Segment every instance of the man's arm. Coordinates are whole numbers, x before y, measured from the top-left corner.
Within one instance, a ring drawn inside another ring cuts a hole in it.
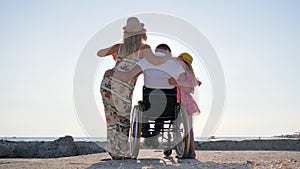
[[[167,61],[168,60],[173,59],[171,55],[167,55],[164,57],[159,57],[155,55],[152,51],[150,46],[146,44],[141,47],[140,54],[143,58],[147,59],[147,61],[154,65],[159,65]]]
[[[136,65],[135,66],[132,70],[128,72],[114,71],[112,69],[105,72],[105,73],[104,77],[111,76],[122,81],[128,81],[138,76],[142,73],[142,68],[141,70],[140,66]]]

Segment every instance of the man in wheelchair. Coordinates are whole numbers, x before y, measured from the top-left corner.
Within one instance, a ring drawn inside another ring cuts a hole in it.
[[[167,66],[163,69],[160,69],[150,64],[146,59],[142,59],[141,61],[136,63],[143,69],[144,76],[143,99],[143,111],[144,117],[143,121],[151,120],[155,121],[154,129],[151,133],[150,129],[149,131],[150,125],[149,123],[143,123],[142,132],[142,137],[146,138],[150,137],[154,138],[145,140],[145,145],[153,145],[153,147],[157,147],[158,143],[157,139],[153,137],[158,135],[162,129],[164,120],[170,119],[174,114],[174,109],[176,105],[177,101],[177,91],[175,85],[170,85],[168,81],[171,77],[178,79],[180,75],[184,70],[180,65],[173,61],[170,62],[162,66]],[[156,56],[160,57],[164,57],[171,54],[171,50],[168,45],[164,44],[159,44],[155,50]]]
[[[177,88],[173,85],[169,85],[169,79],[173,78],[178,81],[185,79],[185,71],[181,65],[175,61],[171,59],[160,65],[153,65],[144,58],[137,62],[135,67],[131,71],[127,72],[122,72],[118,71],[110,70],[105,73],[105,76],[113,76],[113,77],[123,81],[127,81],[143,73],[144,73],[143,101],[143,103],[143,120],[148,120],[155,121],[154,130],[149,130],[150,126],[149,123],[143,123],[142,129],[142,133],[141,137],[148,138],[154,138],[152,139],[146,139],[152,147],[156,147],[158,143],[157,138],[153,137],[158,135],[163,128],[164,120],[168,119],[171,120],[175,120],[174,112],[177,102]],[[156,47],[155,51],[156,57],[165,57],[171,55],[171,50],[167,44],[161,44]]]

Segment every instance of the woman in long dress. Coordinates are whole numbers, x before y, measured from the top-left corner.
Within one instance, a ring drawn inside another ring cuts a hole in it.
[[[129,149],[128,140],[130,125],[130,115],[132,103],[132,96],[137,77],[134,78],[126,82],[121,81],[111,76],[109,77],[104,77],[101,83],[100,90],[103,102],[107,125],[107,141],[108,143],[106,149],[113,159],[129,158]],[[123,43],[113,45],[113,46],[108,48],[99,50],[97,54],[100,57],[110,56],[111,54],[116,62],[114,69],[119,71],[126,72],[131,70],[135,66],[136,62],[144,57],[152,63],[155,64],[160,64],[167,60],[168,58],[155,57],[149,45],[145,44],[147,38],[146,31],[144,28],[144,24],[139,21],[136,17],[131,17],[127,19],[127,23],[125,27],[123,27],[124,32]]]

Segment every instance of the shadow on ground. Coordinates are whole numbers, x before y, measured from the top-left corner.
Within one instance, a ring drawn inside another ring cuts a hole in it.
[[[196,159],[184,159],[178,160],[177,158],[169,157],[166,157],[162,158],[143,158],[135,160],[136,159],[118,160],[111,160],[110,158],[101,160],[100,162],[94,164],[89,167],[86,168],[89,169],[93,169],[104,168],[108,169],[123,168],[131,169],[132,168],[173,168],[177,169],[182,168],[182,169],[199,168],[240,168],[252,168],[254,167],[250,164],[230,163],[203,162],[202,162]]]

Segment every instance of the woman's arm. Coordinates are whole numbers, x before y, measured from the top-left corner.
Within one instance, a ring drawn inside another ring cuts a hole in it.
[[[130,80],[136,77],[137,76],[139,76],[142,72],[142,68],[141,70],[140,66],[136,65],[137,66],[133,67],[131,71],[127,72],[115,71],[112,69],[106,71],[104,75],[104,77],[112,76],[113,77],[122,81],[126,81],[125,82]]]
[[[144,45],[143,45],[140,51],[140,56],[146,58],[151,64],[155,65],[159,65],[165,62],[170,59],[172,59],[172,56],[159,57],[155,55],[152,51],[150,46],[146,44]]]
[[[115,58],[117,55],[119,48],[120,44],[116,44],[111,47],[99,50],[97,53],[97,56],[102,57],[108,56],[109,55],[113,55],[113,56],[116,61],[116,58]]]

